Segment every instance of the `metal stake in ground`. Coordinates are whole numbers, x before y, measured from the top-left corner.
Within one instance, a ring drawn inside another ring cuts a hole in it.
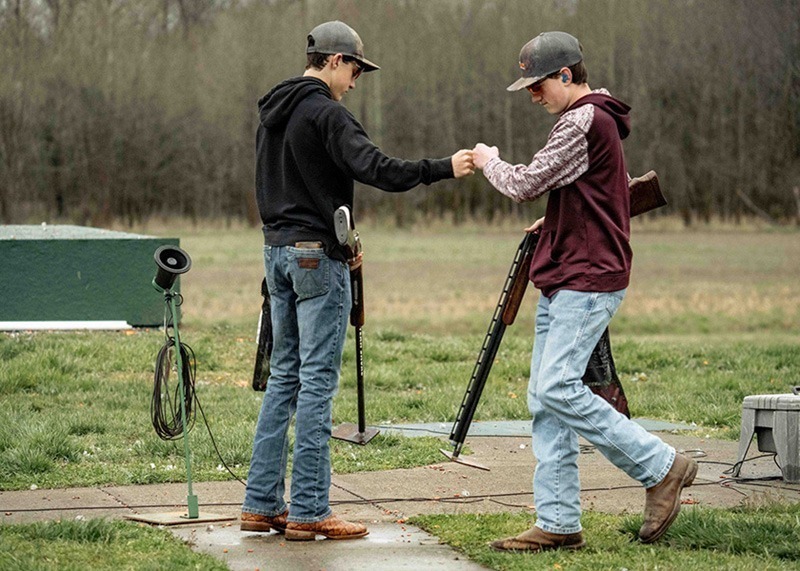
[[[363,340],[362,333],[362,327],[365,321],[365,314],[363,300],[363,282],[362,265],[360,261],[356,266],[350,268],[352,300],[352,307],[350,315],[350,322],[355,328],[357,386],[358,426],[348,423],[343,423],[332,431],[332,437],[338,439],[362,445],[366,444],[380,432],[377,428],[366,428],[365,415]],[[334,224],[338,241],[345,248],[349,259],[356,259],[361,251],[360,238],[355,230],[348,206],[342,206],[334,212]]]

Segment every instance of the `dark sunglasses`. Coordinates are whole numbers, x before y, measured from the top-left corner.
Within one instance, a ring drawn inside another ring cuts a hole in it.
[[[560,70],[555,72],[528,86],[525,88],[532,94],[539,93],[542,89],[543,83],[548,79],[553,79],[557,78],[560,74]]]
[[[357,79],[364,71],[364,66],[359,61],[354,58],[350,56],[343,56],[342,61],[346,63],[352,63],[355,65],[355,69],[353,72],[353,79]]]

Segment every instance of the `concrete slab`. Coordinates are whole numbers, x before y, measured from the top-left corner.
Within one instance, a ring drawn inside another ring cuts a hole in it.
[[[487,569],[465,558],[445,545],[440,545],[436,537],[410,525],[383,522],[369,524],[370,533],[365,539],[342,541],[319,540],[312,542],[290,542],[285,540],[284,536],[276,533],[256,533],[240,532],[237,526],[185,526],[170,529],[173,533],[190,543],[194,549],[211,555],[222,560],[233,571],[255,570],[308,571],[312,570],[339,571],[370,569],[385,571],[417,571],[421,569],[443,571],[455,570],[476,571]]]
[[[45,520],[108,517],[112,518],[186,510],[187,485],[183,483],[132,486],[110,486],[98,488],[82,488],[10,491],[0,492],[0,523],[11,524]],[[198,496],[200,511],[239,518],[244,494],[244,485],[237,481],[203,482],[193,484],[193,493]],[[330,494],[331,504],[342,517],[360,521],[383,520],[392,521],[393,517],[378,510],[368,501],[333,483]],[[287,491],[290,483],[287,479]]]
[[[488,513],[517,509],[533,511],[532,480],[535,464],[528,438],[469,438],[468,445],[475,453],[469,457],[490,468],[490,473],[444,460],[439,464],[411,469],[335,476],[333,481],[356,495],[372,499],[375,504],[398,518],[425,513]],[[663,439],[681,451],[693,455],[701,462],[699,474],[694,486],[684,493],[685,503],[722,507],[740,506],[745,500],[757,502],[759,497],[770,495],[800,501],[800,486],[781,481],[759,482],[741,481],[720,485],[726,478],[724,472],[736,459],[738,443],[671,434],[659,434]],[[640,485],[612,465],[589,444],[581,440],[581,452],[578,462],[581,475],[583,509],[614,513],[640,513],[644,506],[644,491]],[[780,477],[780,471],[771,459],[764,458],[746,464],[741,475],[749,478]]]
[[[73,519],[79,516],[86,518],[115,517],[119,515],[120,505],[114,496],[106,492],[101,488],[85,488],[27,490],[23,491],[0,491],[0,523],[5,524],[27,523],[33,521],[65,519]]]
[[[132,513],[139,513],[143,514],[170,511],[174,509],[186,508],[188,489],[186,483],[170,483],[134,486],[108,486],[103,488],[106,492],[116,498],[121,505],[130,506]],[[225,482],[201,482],[193,484],[193,492],[198,498],[200,511],[211,511],[225,515],[229,514],[238,516],[244,492],[244,485],[237,481]]]

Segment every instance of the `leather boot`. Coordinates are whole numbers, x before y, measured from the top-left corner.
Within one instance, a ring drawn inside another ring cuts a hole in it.
[[[570,534],[555,534],[547,532],[538,527],[534,527],[516,536],[495,541],[490,544],[491,548],[496,551],[527,552],[538,552],[558,549],[575,550],[583,548],[587,544],[584,540],[581,532]]]
[[[322,535],[329,539],[339,540],[360,538],[369,534],[367,527],[362,524],[344,521],[332,514],[327,518],[318,522],[308,523],[288,522],[286,529],[286,539],[292,541],[310,541],[315,539],[317,535]]]
[[[259,514],[255,514],[247,512],[242,512],[241,517],[240,530],[245,531],[267,532],[273,529],[280,533],[284,533],[287,525],[288,510],[282,514],[274,516],[266,516]]]
[[[644,543],[651,543],[656,541],[665,533],[677,516],[680,510],[682,489],[691,485],[696,477],[698,466],[695,461],[680,454],[676,454],[672,467],[662,481],[655,486],[646,490],[646,502],[644,514],[644,522],[639,531],[639,539]]]

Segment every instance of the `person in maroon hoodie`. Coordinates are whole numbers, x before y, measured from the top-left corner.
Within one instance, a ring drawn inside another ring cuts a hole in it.
[[[500,159],[498,148],[479,143],[473,150],[474,163],[498,191],[518,202],[548,197],[545,215],[525,231],[541,233],[531,266],[530,279],[541,292],[537,309],[528,402],[532,417],[532,448],[537,461],[533,482],[537,519],[533,528],[513,537],[495,541],[490,545],[496,550],[536,552],[551,549],[579,549],[586,545],[582,534],[578,464],[578,435],[589,441],[611,462],[646,487],[644,521],[638,536],[643,543],[653,543],[665,533],[679,512],[681,490],[693,483],[698,465],[611,407],[606,401],[591,392],[581,380],[593,348],[620,305],[629,282],[632,261],[628,175],[621,141],[630,134],[629,106],[610,96],[606,89],[590,90],[580,42],[568,33],[555,31],[542,33],[523,46],[518,60],[523,76],[506,89],[513,92],[526,87],[533,101],[558,117],[545,146],[534,155],[530,164],[513,165]]]

